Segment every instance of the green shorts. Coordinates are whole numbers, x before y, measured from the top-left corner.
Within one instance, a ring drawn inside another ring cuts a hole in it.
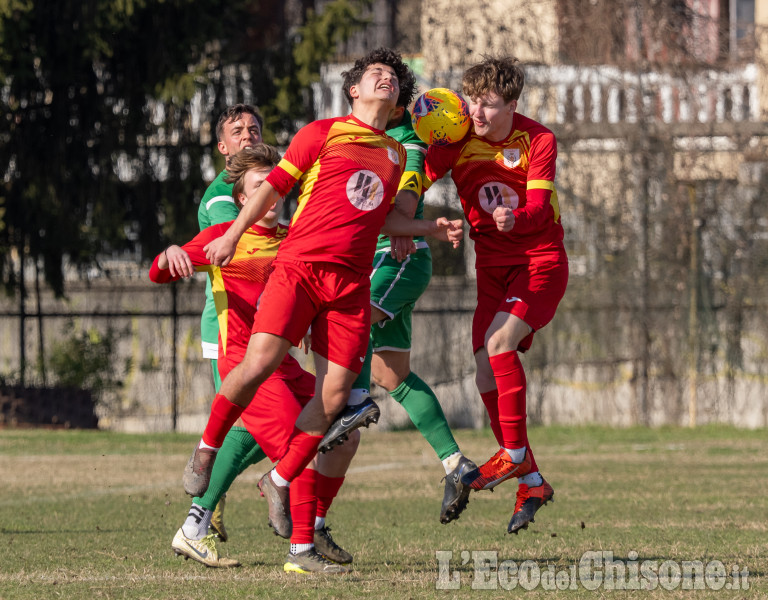
[[[374,351],[390,350],[399,351],[411,351],[411,316],[415,303],[427,288],[432,274],[432,259],[430,249],[424,241],[416,243],[418,250],[401,263],[391,257],[388,248],[379,250],[375,254],[371,277],[371,305],[386,313],[389,318],[371,326],[371,339]]]

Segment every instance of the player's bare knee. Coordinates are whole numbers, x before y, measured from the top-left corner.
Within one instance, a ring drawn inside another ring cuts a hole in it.
[[[505,337],[502,331],[496,330],[498,331],[487,333],[485,337],[485,347],[489,356],[493,356],[502,352],[505,345]]]
[[[392,371],[388,371],[383,373],[372,373],[372,381],[379,386],[391,393],[394,390],[404,381],[405,377],[401,377]]]
[[[262,383],[276,370],[282,361],[283,357],[278,354],[255,352],[247,352],[243,360],[240,365],[242,379],[246,385],[258,387]]]
[[[372,370],[371,375],[372,381],[390,393],[402,384],[411,372],[410,367],[410,353],[402,352],[383,352],[374,354],[371,366]]]
[[[266,363],[259,361],[244,361],[241,371],[241,378],[243,385],[255,393],[256,389],[262,384],[277,367],[271,367],[270,363]]]

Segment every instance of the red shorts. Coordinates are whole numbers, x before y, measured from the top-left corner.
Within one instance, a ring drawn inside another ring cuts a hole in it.
[[[293,431],[296,420],[302,409],[315,394],[315,376],[302,369],[295,359],[288,353],[276,371],[258,389],[254,397],[241,416],[244,425],[272,462],[280,460],[287,450],[289,438]],[[242,356],[232,356],[233,362],[227,361],[227,357],[219,358],[218,365],[222,381],[232,368],[242,360]]]
[[[496,314],[500,312],[516,315],[535,331],[523,338],[517,349],[524,352],[531,347],[534,332],[551,321],[566,289],[569,271],[567,262],[561,263],[547,263],[494,267],[478,267],[477,272],[477,293],[478,303],[473,319],[472,334],[473,352],[476,352],[485,345],[485,336]]]
[[[356,373],[360,372],[367,351],[370,329],[370,280],[367,275],[358,273],[344,266],[325,262],[303,262],[280,259],[273,262],[274,268],[261,297],[252,332],[265,332],[288,339],[293,345],[297,345],[311,325],[312,350],[331,361]]]
[[[221,342],[219,346],[219,358],[217,362],[219,374],[222,381],[235,366],[242,362],[246,354],[247,348],[234,343],[231,339],[226,354],[224,353]],[[286,354],[282,361],[272,375],[272,376],[284,379],[295,379],[300,378],[304,375],[304,370],[295,358],[290,354]]]

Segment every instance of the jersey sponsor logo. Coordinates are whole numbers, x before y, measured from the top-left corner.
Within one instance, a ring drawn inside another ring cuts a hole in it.
[[[498,182],[489,182],[480,188],[478,196],[479,204],[487,213],[492,214],[497,207],[505,207],[515,209],[519,206],[519,196],[513,189],[505,184]]]
[[[375,209],[382,203],[384,196],[384,186],[380,178],[374,172],[367,170],[361,170],[352,175],[347,182],[346,188],[347,196],[352,205],[363,211],[370,211]]]
[[[518,301],[521,301],[521,299],[513,296],[514,297],[512,297],[505,299],[506,304],[507,303],[510,303]]]
[[[519,148],[507,148],[503,150],[503,157],[505,166],[509,168],[514,168],[518,166],[520,162],[521,158],[521,152]]]

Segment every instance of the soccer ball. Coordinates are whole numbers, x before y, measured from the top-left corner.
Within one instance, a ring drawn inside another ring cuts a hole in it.
[[[470,122],[468,106],[465,100],[452,90],[445,88],[434,88],[421,95],[416,101],[412,115],[412,123],[414,130],[420,139],[428,144],[441,146],[459,141],[465,136],[470,127]]]

